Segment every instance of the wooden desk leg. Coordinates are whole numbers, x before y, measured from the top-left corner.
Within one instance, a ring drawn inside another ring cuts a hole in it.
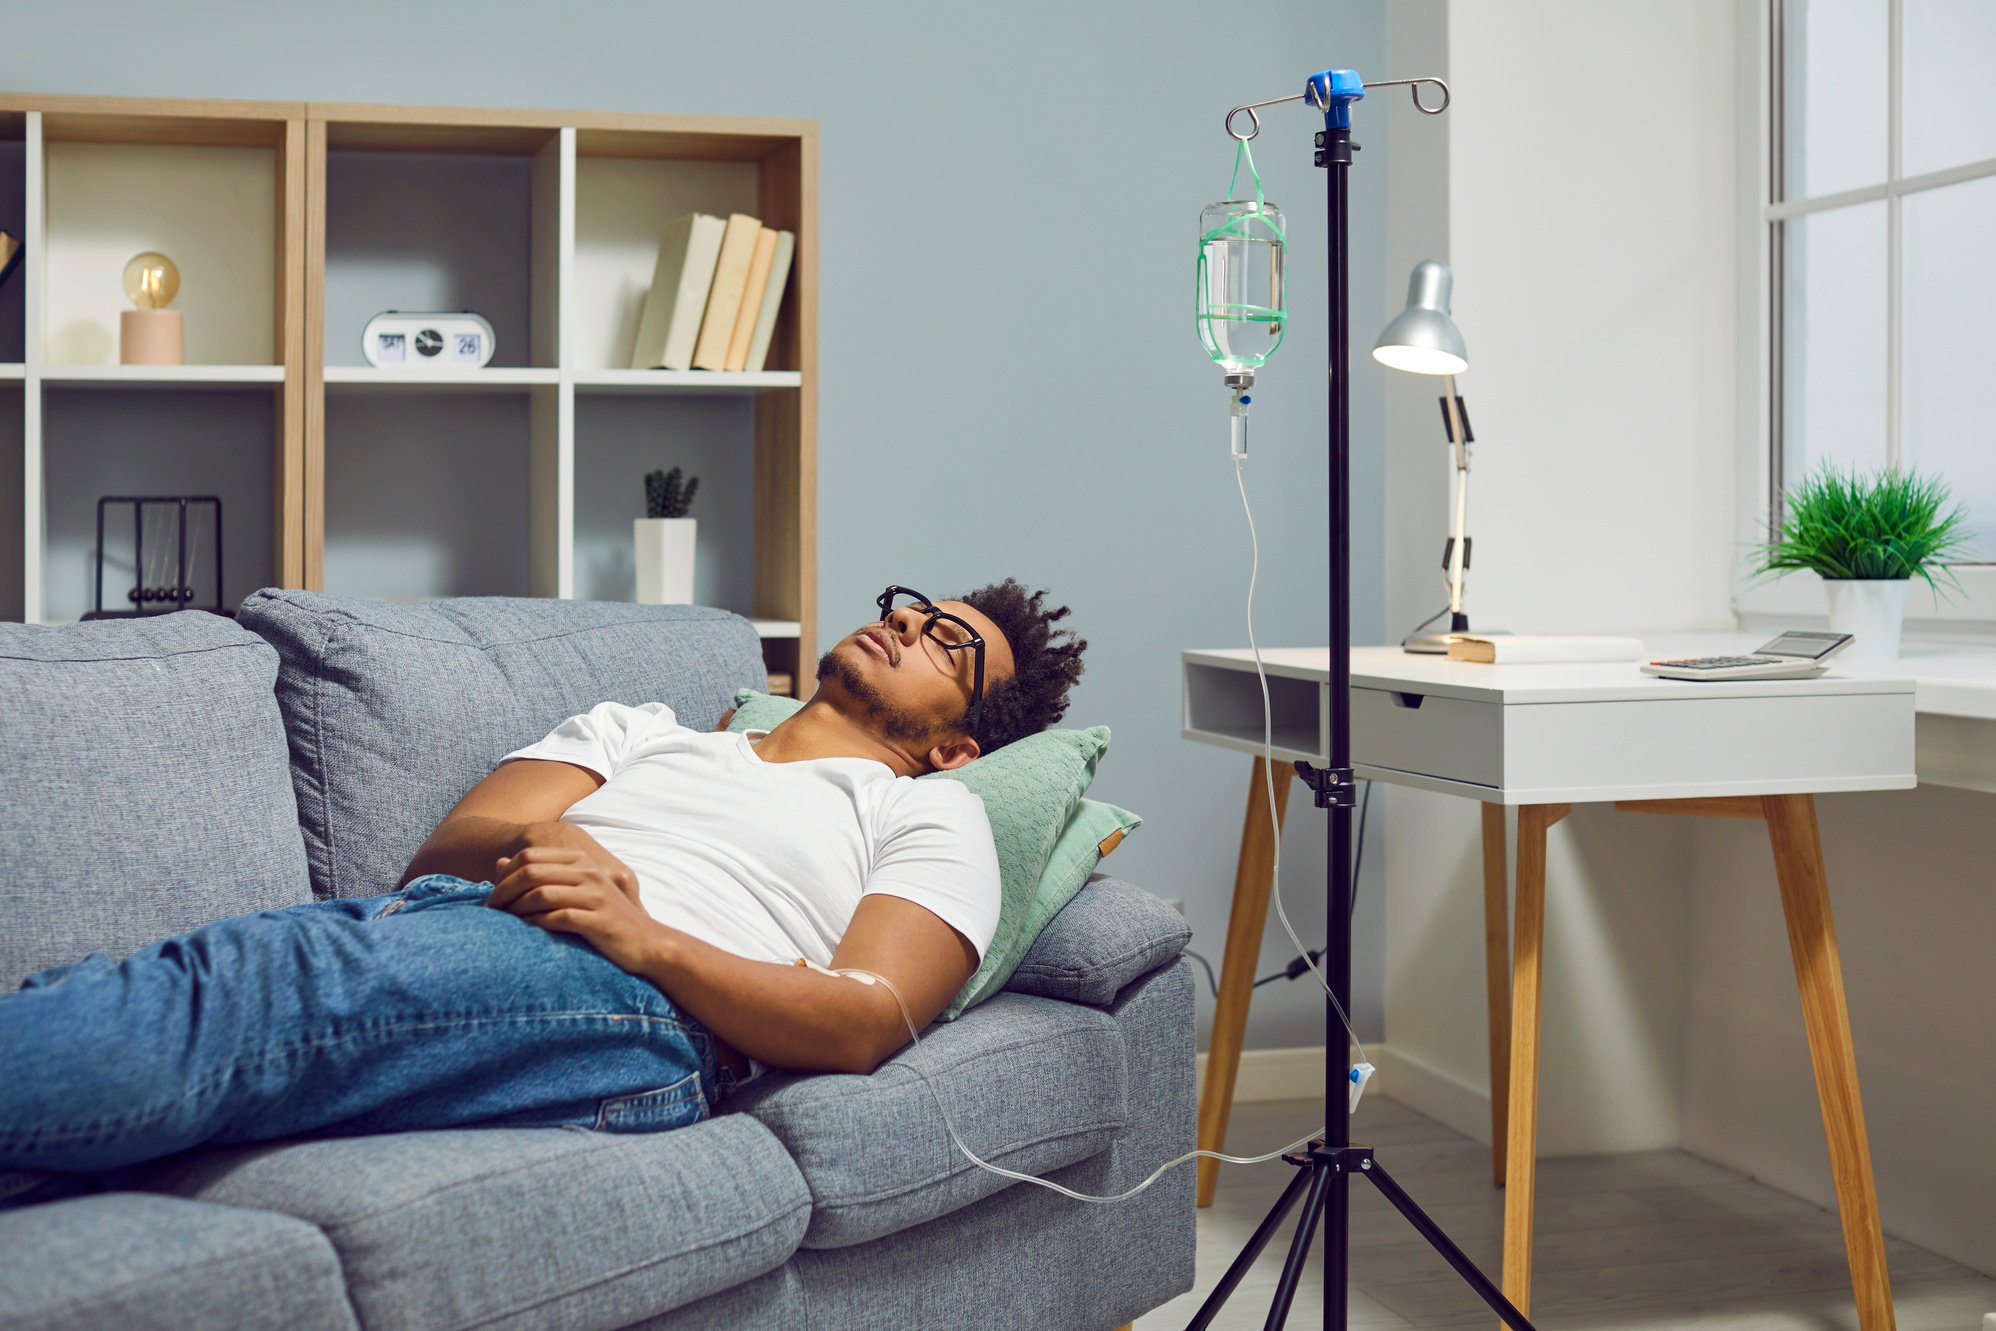
[[[1519,807],[1513,962],[1511,980],[1511,1035],[1502,1290],[1520,1312],[1529,1314],[1531,1248],[1534,1195],[1541,981],[1541,948],[1543,936],[1547,830],[1570,810],[1566,804]]]
[[[1824,1124],[1860,1325],[1864,1331],[1891,1331],[1895,1322],[1851,1035],[1813,797],[1807,794],[1763,797],[1763,801]]]
[[[1497,803],[1481,804],[1484,895],[1486,980],[1488,1015],[1491,1100],[1493,1183],[1500,1188],[1505,1184],[1509,1079],[1510,1011],[1508,859],[1506,845],[1505,807]]]
[[[1201,1150],[1223,1151],[1239,1059],[1267,914],[1275,848],[1270,826],[1268,770],[1263,757],[1254,758],[1237,866],[1237,871],[1198,1118],[1197,1145]],[[1213,1201],[1221,1160],[1197,1157],[1196,1207],[1205,1209]],[[1274,809],[1277,833],[1296,772],[1292,765],[1283,762],[1273,773]]]

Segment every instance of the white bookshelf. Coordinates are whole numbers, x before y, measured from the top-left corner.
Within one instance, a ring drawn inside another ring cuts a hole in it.
[[[465,370],[437,369],[389,369],[370,366],[326,366],[323,381],[330,390],[395,393],[419,392],[446,389],[454,391],[513,391],[537,385],[553,386],[560,383],[560,373],[557,369],[526,367],[493,367]]]
[[[586,394],[655,395],[759,393],[801,387],[802,375],[793,371],[730,372],[612,369],[580,370],[573,377],[577,391]]]
[[[815,252],[815,126],[804,122],[314,105],[311,109],[323,262],[308,265],[307,363],[319,376],[322,409],[307,429],[308,473],[316,452],[324,475],[322,563],[315,569],[308,539],[307,584],[354,594],[508,594],[632,601],[631,520],[644,516],[643,473],[678,466],[703,481],[692,515],[701,520],[695,598],[739,612],[756,623],[769,669],[802,679],[815,637]],[[746,211],[800,236],[768,369],[753,373],[631,370],[631,348],[665,221],[693,209],[722,215]],[[494,326],[497,352],[486,370],[409,372],[362,365],[358,333],[368,317],[385,309],[475,310]],[[418,548],[363,568],[353,555],[388,526],[408,532],[429,515],[452,532],[440,539],[480,555],[455,561]],[[349,480],[353,466],[369,468],[379,488],[363,495]]]
[[[184,365],[160,366],[115,364],[111,365],[47,365],[40,368],[36,377],[44,384],[54,386],[169,388],[177,387],[194,389],[243,385],[276,385],[285,382],[285,368],[280,365]]]
[[[279,551],[295,425],[305,385],[291,326],[302,223],[302,103],[207,103],[0,95],[0,224],[25,244],[19,268],[0,290],[0,464],[8,480],[0,509],[0,617],[45,624],[72,622],[92,607],[99,498],[106,494],[218,494],[225,508],[225,595],[283,581]],[[121,365],[117,352],[124,264],[144,249],[167,252],[180,269],[186,364],[167,366]],[[119,549],[107,524],[103,608],[124,609],[137,558]],[[212,562],[196,584],[212,586]]]
[[[229,605],[262,584],[404,599],[486,594],[634,600],[629,520],[644,515],[642,473],[678,465],[703,480],[692,514],[702,520],[697,599],[738,611],[755,622],[770,670],[805,680],[815,649],[816,122],[331,104],[163,101],[0,94],[0,224],[26,241],[22,267],[0,291],[0,537],[0,616],[49,624],[76,619],[99,493],[223,493]],[[630,349],[664,221],[687,210],[751,213],[799,237],[767,370],[752,372],[631,370]],[[494,362],[480,370],[383,369],[364,364],[359,331],[385,309],[477,310],[498,334]],[[119,272],[140,249],[164,249],[181,267],[188,364],[155,368],[118,364]],[[133,578],[106,565],[106,609]]]

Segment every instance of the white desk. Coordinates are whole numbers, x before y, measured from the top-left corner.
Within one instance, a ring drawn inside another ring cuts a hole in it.
[[[1641,675],[1635,665],[1492,666],[1374,647],[1351,651],[1352,760],[1357,776],[1465,796],[1482,802],[1494,1180],[1507,1190],[1502,1286],[1513,1304],[1529,1313],[1546,834],[1577,802],[1609,802],[1626,811],[1760,819],[1768,826],[1822,1110],[1860,1324],[1865,1331],[1889,1331],[1894,1323],[1866,1133],[1813,800],[1814,793],[1908,788],[1915,785],[1915,681],[1857,670],[1797,681],[1671,681]],[[1183,652],[1183,736],[1255,755],[1199,1122],[1199,1146],[1221,1150],[1265,919],[1273,852],[1262,752],[1262,695],[1251,650],[1220,649]],[[1275,818],[1279,826],[1296,760],[1326,765],[1329,736],[1329,652],[1326,648],[1262,650],[1273,722]],[[1741,634],[1675,634],[1645,639],[1652,658],[1740,648]],[[1519,806],[1515,925],[1507,921],[1506,805]],[[1218,1161],[1201,1158],[1197,1205],[1210,1205]]]

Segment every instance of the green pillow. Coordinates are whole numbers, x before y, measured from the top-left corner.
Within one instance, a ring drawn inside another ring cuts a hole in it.
[[[1142,822],[1134,813],[1082,797],[1109,742],[1109,729],[1099,726],[1081,730],[1054,729],[1023,738],[954,770],[926,774],[919,780],[960,780],[982,799],[993,834],[1001,872],[1001,908],[996,932],[977,969],[939,1018],[947,1021],[1001,990],[1045,925],[1076,894],[1101,859]],[[728,731],[772,730],[804,703],[745,689],[736,692]]]

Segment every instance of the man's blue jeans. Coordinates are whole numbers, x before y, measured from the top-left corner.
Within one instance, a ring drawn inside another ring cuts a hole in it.
[[[28,976],[18,993],[0,996],[0,1208],[119,1186],[143,1163],[200,1145],[458,1127],[554,1126],[613,1132],[654,1132],[703,1120],[735,1081],[717,1062],[713,1036],[651,983],[616,966],[578,936],[552,931],[483,904],[493,885],[437,873],[378,897],[336,899],[228,918],[152,944],[115,963],[102,952]]]

